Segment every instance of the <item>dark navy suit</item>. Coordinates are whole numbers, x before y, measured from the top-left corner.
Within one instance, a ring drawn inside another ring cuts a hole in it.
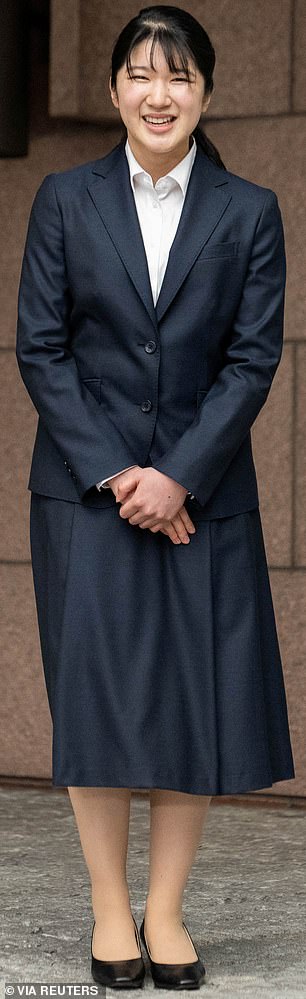
[[[45,677],[53,723],[53,784],[63,786],[158,787],[199,794],[230,794],[261,788],[294,776],[284,683],[262,530],[250,429],[266,398],[282,352],[285,272],[283,228],[276,193],[216,167],[198,146],[159,298],[154,308],[147,262],[123,143],[100,160],[45,177],[33,203],[23,262],[19,298],[17,353],[21,374],[39,416],[29,483],[31,494],[30,529],[32,564]],[[120,517],[112,490],[97,491],[96,483],[134,463],[159,469],[194,493],[184,501],[197,528],[187,544],[175,544],[161,531],[144,530]]]
[[[101,159],[44,178],[32,207],[21,274],[17,338],[17,357],[21,375],[39,415],[28,488],[37,493],[101,508],[116,504],[111,489],[98,493],[95,482],[130,465],[153,466],[192,491],[206,518],[225,517],[258,506],[258,491],[249,430],[266,399],[281,356],[286,268],[282,220],[276,193],[214,165],[198,146],[178,228],[172,246],[160,294],[154,309],[146,259],[123,142]]]

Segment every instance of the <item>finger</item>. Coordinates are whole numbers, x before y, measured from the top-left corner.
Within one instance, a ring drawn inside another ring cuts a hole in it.
[[[188,542],[189,538],[186,532],[194,533],[196,532],[196,528],[188,514],[187,510],[182,506],[175,518],[172,518],[172,521],[167,523],[175,523],[176,533],[180,533],[180,539]],[[160,530],[160,524],[162,523],[165,528],[165,521],[154,522],[153,517],[140,519],[138,521],[136,516],[129,518],[129,522],[133,524],[139,523],[137,524],[143,529],[151,529]]]
[[[164,522],[155,520],[151,517],[152,518],[146,518],[140,522],[139,521],[139,526],[143,529],[152,529],[159,530],[160,526],[164,526]]]
[[[138,526],[142,528],[150,528],[156,525],[158,521],[152,517],[148,518],[143,516],[139,513],[137,513],[128,518],[129,522],[132,526]]]
[[[139,483],[135,482],[132,484],[126,485],[121,482],[116,484],[116,490],[117,496],[121,503],[123,504],[127,502],[132,498],[135,491]]]
[[[165,527],[161,521],[160,523],[153,527],[149,528],[151,532],[155,533],[159,531],[170,538],[173,542],[173,543],[177,544],[181,543],[179,538],[175,530],[172,525]]]
[[[179,515],[175,516],[172,522],[176,532],[182,544],[186,545],[190,545],[190,540],[188,532],[184,524]]]
[[[121,500],[122,493],[122,489],[119,490],[118,484],[116,487],[114,485],[113,491],[115,494],[116,498],[118,502],[122,503],[126,501],[132,497],[136,487],[131,487],[125,494],[124,498],[122,499]]]
[[[187,511],[184,505],[179,511],[179,513],[188,531],[192,533],[196,533],[196,528]]]
[[[127,501],[122,503],[120,500],[120,496],[118,496],[119,502],[121,503],[119,511],[119,515],[124,519],[128,520],[134,516],[134,517],[138,516],[138,508],[134,502],[133,504],[133,497],[131,496],[128,497]],[[136,520],[132,522],[136,522]]]
[[[163,529],[165,534],[168,535],[171,540],[176,544],[180,544],[181,540],[174,526],[173,522],[169,522],[169,523],[163,525]]]
[[[189,534],[186,528],[183,520],[179,513],[172,519],[172,523],[182,543],[189,544],[190,540]]]
[[[164,534],[170,537],[174,543],[181,543],[177,533],[172,522],[165,524],[166,523],[161,521],[153,526],[148,528],[152,533],[156,533],[159,531]],[[144,525],[138,525],[142,527]]]
[[[189,535],[183,524],[179,514],[169,522],[160,522],[151,526],[151,522],[145,519],[139,526],[143,529],[149,528],[154,533],[160,530],[171,538],[172,542],[178,543],[182,542],[186,544],[190,543],[189,540]]]
[[[159,524],[163,524],[164,527],[166,522],[156,518],[158,517],[152,514],[150,516],[142,514],[139,509],[135,514],[131,514],[128,518],[129,522],[133,525],[136,525],[142,528],[150,528],[158,526]]]

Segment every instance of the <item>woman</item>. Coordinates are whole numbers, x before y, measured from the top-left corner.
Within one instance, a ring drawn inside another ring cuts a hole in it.
[[[21,375],[39,415],[30,476],[32,563],[45,678],[53,724],[53,785],[67,786],[91,880],[93,912],[92,971],[95,980],[117,986],[141,986],[144,972],[137,927],[131,912],[126,871],[131,788],[150,789],[151,823],[149,888],[141,930],[155,983],[172,987],[199,987],[206,972],[181,917],[183,893],[201,836],[211,796],[252,791],[294,776],[283,676],[262,531],[250,429],[266,399],[281,356],[286,265],[281,214],[275,193],[229,172],[198,123],[213,94],[214,49],[203,27],[186,11],[170,6],[146,7],[122,29],[113,50],[109,94],[127,130],[122,141],[103,158],[44,178],[32,206],[20,283],[17,352]]]

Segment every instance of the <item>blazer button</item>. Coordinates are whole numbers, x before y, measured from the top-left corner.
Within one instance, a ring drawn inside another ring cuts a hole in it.
[[[149,340],[145,345],[145,351],[148,353],[153,353],[156,349],[156,342],[153,340]]]
[[[141,409],[143,412],[147,412],[151,410],[152,406],[152,402],[149,400],[145,400],[141,405]]]

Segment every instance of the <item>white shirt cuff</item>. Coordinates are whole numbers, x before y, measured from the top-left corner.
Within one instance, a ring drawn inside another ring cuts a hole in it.
[[[99,491],[103,488],[110,488],[109,482],[118,475],[122,472],[128,470],[129,468],[136,467],[135,463],[134,465],[130,466],[127,466],[127,468],[121,469],[120,472],[115,473],[115,475],[108,477],[108,479],[101,480],[100,482],[96,483],[96,487]]]

